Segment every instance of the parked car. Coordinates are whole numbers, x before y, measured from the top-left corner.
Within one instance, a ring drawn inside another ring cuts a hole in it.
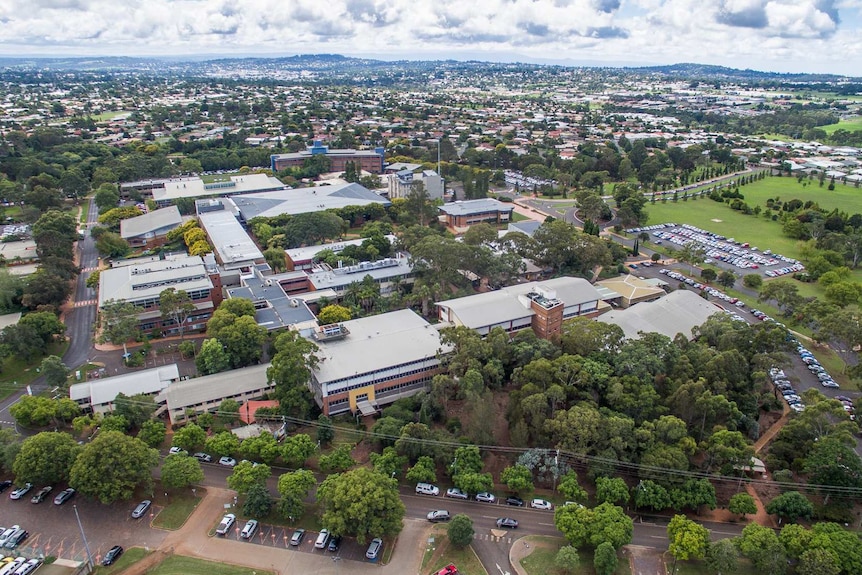
[[[180,447],[174,446],[169,449],[169,454],[175,454],[188,455],[188,452]]]
[[[255,533],[257,529],[258,525],[258,521],[253,519],[249,519],[246,523],[241,532],[240,535],[243,539],[250,539]]]
[[[11,480],[2,480],[4,481],[0,481],[0,493],[4,492],[11,487],[13,483],[12,482]]]
[[[367,549],[366,554],[366,558],[372,561],[376,561],[379,557],[380,552],[382,549],[383,543],[382,539],[378,538],[374,538]]]
[[[14,571],[14,575],[29,575],[32,573],[41,565],[42,561],[38,558],[32,558],[28,560]]]
[[[496,523],[497,527],[514,529],[518,527],[519,523],[516,519],[505,517],[501,518],[497,518]]]
[[[508,505],[522,507],[520,506],[524,506],[524,501],[522,498],[515,496],[508,496],[506,499],[506,504]]]
[[[233,458],[224,456],[219,459],[218,463],[222,465],[230,467],[234,467],[236,464],[236,460]]]
[[[329,543],[330,533],[328,529],[322,529],[319,534],[315,542],[314,547],[320,549],[325,549]]]
[[[13,490],[10,494],[10,499],[15,500],[19,500],[30,491],[32,487],[32,483],[25,483],[24,485]]]
[[[230,528],[234,525],[236,518],[235,514],[230,513],[225,515],[218,526],[216,530],[216,534],[223,536],[228,535]]]
[[[138,504],[131,514],[132,518],[140,518],[144,516],[144,515],[150,507],[152,502],[149,500],[144,500]]]
[[[305,529],[301,528],[297,528],[292,535],[290,541],[290,546],[297,546],[301,543],[304,538],[305,534]]]
[[[446,497],[461,499],[467,499],[469,498],[468,494],[460,489],[452,487],[454,488],[448,488],[446,493]]]
[[[203,462],[208,463],[212,462],[212,458],[213,457],[208,454],[202,452],[198,452],[193,455],[193,457],[197,458],[199,461]]]
[[[8,537],[4,545],[5,548],[10,549],[14,549],[24,541],[29,535],[27,531],[21,528],[18,528]]]
[[[427,516],[428,521],[433,522],[438,522],[449,521],[451,517],[448,510],[435,510],[428,513]]]
[[[108,566],[113,564],[122,554],[124,550],[122,546],[117,545],[114,546],[106,553],[102,563],[103,566]]]
[[[437,486],[427,483],[423,483],[419,482],[421,483],[417,483],[415,490],[416,494],[420,494],[436,496],[439,494],[439,489]]]
[[[493,503],[496,501],[496,497],[492,493],[486,492],[480,492],[475,497],[476,501],[482,502]]]
[[[76,490],[72,488],[67,488],[56,495],[53,501],[54,505],[62,505],[76,494]]]
[[[31,497],[31,503],[36,504],[41,503],[48,495],[54,488],[51,486],[46,486],[42,488]]]
[[[533,499],[530,503],[530,507],[535,509],[550,510],[554,507],[552,505],[549,501],[541,499]]]
[[[342,536],[333,536],[330,540],[328,547],[328,552],[336,552],[339,550],[342,540]]]

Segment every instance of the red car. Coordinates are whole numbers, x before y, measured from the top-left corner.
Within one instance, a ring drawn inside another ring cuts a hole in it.
[[[445,567],[437,572],[437,575],[458,575],[458,571],[454,564],[450,564]]]

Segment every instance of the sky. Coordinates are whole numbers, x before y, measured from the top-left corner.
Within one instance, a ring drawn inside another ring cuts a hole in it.
[[[654,65],[690,62],[780,72],[819,72],[862,76],[862,0],[0,0],[0,56],[255,56],[267,57],[329,53],[385,59],[469,59],[502,62],[532,62],[577,65]]]

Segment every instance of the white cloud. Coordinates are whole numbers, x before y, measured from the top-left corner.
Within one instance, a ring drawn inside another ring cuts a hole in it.
[[[861,0],[434,0],[137,0],[30,0],[24,11],[19,0],[0,0],[0,54],[13,55],[25,53],[138,55],[161,54],[284,54],[330,52],[387,55],[393,58],[442,55],[499,59],[501,54],[529,58],[658,63],[697,61],[745,67],[856,72],[861,71],[859,44]]]

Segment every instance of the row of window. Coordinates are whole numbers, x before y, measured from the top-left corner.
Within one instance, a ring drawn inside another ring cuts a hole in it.
[[[412,388],[418,389],[427,387],[428,383],[432,380],[432,377],[425,377],[414,381],[400,383],[395,385],[383,388],[377,389],[375,393],[377,397],[382,395],[406,390]],[[335,414],[349,410],[349,398],[343,398],[329,402],[329,414]]]
[[[423,359],[385,369],[378,372],[359,374],[353,376],[332,381],[325,383],[326,395],[332,395],[373,384],[378,384],[382,382],[400,378],[427,371],[437,369],[439,365],[435,358],[423,358]],[[354,383],[345,387],[338,387],[342,383]],[[425,365],[428,361],[434,359],[433,365]],[[418,366],[417,368],[404,370],[404,368],[411,366]]]

